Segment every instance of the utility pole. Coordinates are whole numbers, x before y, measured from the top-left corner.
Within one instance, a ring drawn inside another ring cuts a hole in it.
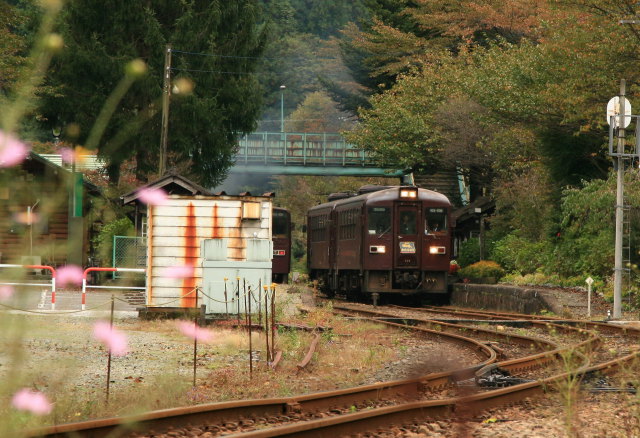
[[[163,81],[162,117],[161,134],[161,139],[159,159],[159,176],[162,177],[166,171],[167,151],[168,124],[169,118],[169,108],[171,88],[171,45],[167,44],[165,51],[165,57]]]
[[[621,311],[622,291],[622,275],[623,271],[622,258],[624,199],[624,185],[623,187],[624,169],[625,129],[626,122],[625,111],[626,80],[622,79],[620,85],[619,106],[620,104],[619,115],[616,121],[617,129],[617,155],[616,159],[617,169],[617,186],[615,224],[615,238],[614,295],[613,318],[618,320],[622,315]]]

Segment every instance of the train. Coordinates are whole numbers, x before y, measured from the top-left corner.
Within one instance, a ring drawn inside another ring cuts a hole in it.
[[[272,272],[272,281],[276,283],[287,283],[289,274],[291,267],[291,236],[292,228],[291,215],[289,211],[283,208],[274,207],[272,215],[273,221],[273,231],[272,235],[273,247]]]
[[[307,213],[307,261],[310,280],[317,280],[321,291],[331,297],[339,294],[351,299],[371,298],[375,304],[378,299],[395,295],[412,296],[418,298],[427,298],[432,295],[446,296],[448,292],[448,278],[452,247],[452,224],[451,217],[452,205],[446,196],[440,193],[414,186],[364,186],[356,193],[339,193],[330,195],[328,202],[310,208]]]

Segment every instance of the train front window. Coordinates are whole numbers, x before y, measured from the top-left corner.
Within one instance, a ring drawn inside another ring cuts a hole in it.
[[[400,211],[400,220],[399,218],[400,223],[399,227],[401,235],[416,235],[416,211],[412,210],[406,210],[404,211]]]
[[[288,234],[287,219],[286,214],[278,212],[273,212],[273,235],[277,237],[286,237]]]
[[[369,207],[368,210],[368,231],[369,235],[378,235],[380,236],[391,230],[391,217],[390,208],[384,207]]]
[[[425,233],[430,233],[443,231],[447,230],[447,210],[444,208],[440,208],[430,207],[425,210]]]

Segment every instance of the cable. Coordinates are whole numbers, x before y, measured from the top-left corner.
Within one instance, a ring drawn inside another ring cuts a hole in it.
[[[172,49],[171,52],[174,53],[180,53],[200,56],[215,57],[225,58],[246,59],[272,60],[283,59],[281,58],[255,57],[247,56],[222,55],[215,54],[203,53],[183,51]]]
[[[173,68],[172,66],[171,70],[174,71],[198,72],[218,73],[219,74],[234,74],[243,75],[256,74],[258,73],[248,72],[228,72],[224,71],[208,70],[188,69],[180,68]]]
[[[20,311],[28,313],[40,314],[53,315],[60,315],[78,313],[94,310],[104,306],[110,304],[110,302],[105,302],[105,303],[98,305],[94,307],[83,310],[56,312],[36,311],[24,309],[19,308],[0,303],[0,307],[4,307],[13,310]]]

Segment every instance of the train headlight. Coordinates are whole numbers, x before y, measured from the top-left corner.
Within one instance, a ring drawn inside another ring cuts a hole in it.
[[[273,255],[276,256],[284,256],[286,255],[286,251],[284,250],[273,250]]]
[[[406,189],[400,189],[400,197],[403,198],[410,198],[414,199],[417,198],[417,189],[413,188],[408,188],[410,189],[404,188]]]
[[[442,246],[433,246],[429,247],[429,252],[430,254],[439,255],[446,254],[446,247]]]
[[[386,248],[384,245],[380,245],[378,246],[370,246],[369,251],[371,253],[375,253],[382,254],[386,253]]]

